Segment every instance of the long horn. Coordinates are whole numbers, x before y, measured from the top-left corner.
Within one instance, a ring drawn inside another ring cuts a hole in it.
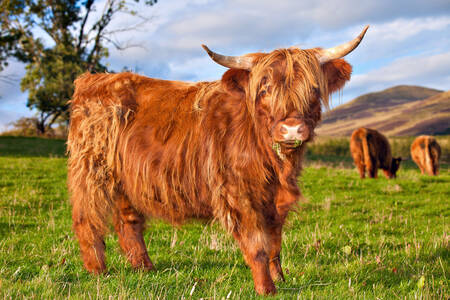
[[[210,57],[217,63],[225,67],[229,68],[242,69],[250,71],[253,65],[253,61],[254,60],[249,57],[241,56],[225,56],[214,52],[210,50],[207,46],[202,44],[203,49],[207,52]]]
[[[340,58],[345,56],[354,50],[360,43],[369,27],[369,25],[367,25],[358,36],[354,39],[348,42],[332,48],[326,49],[322,49],[317,55],[318,61],[319,59],[320,64],[323,64],[329,61]]]

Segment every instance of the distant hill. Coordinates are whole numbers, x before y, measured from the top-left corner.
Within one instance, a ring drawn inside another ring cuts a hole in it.
[[[423,87],[400,85],[378,92],[365,94],[345,104],[339,106],[330,111],[325,113],[322,123],[316,130],[317,134],[328,136],[349,136],[356,129],[360,127],[367,127],[376,129],[389,136],[413,136],[423,134],[437,135],[442,134],[450,134],[450,91],[442,91]]]

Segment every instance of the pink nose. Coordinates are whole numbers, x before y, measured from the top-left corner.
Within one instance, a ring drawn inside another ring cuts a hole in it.
[[[280,129],[280,132],[283,137],[285,141],[291,141],[300,140],[304,139],[302,132],[302,127],[304,127],[300,124],[292,126],[290,126],[285,124],[284,123]]]

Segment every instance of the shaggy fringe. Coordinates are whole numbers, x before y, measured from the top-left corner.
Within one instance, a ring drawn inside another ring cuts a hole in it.
[[[252,116],[255,116],[255,105],[258,91],[263,77],[266,76],[271,65],[281,62],[283,62],[282,69],[283,67],[282,77],[279,78],[280,74],[275,74],[272,72],[268,74],[271,80],[284,82],[284,84],[275,87],[271,94],[276,101],[272,101],[271,112],[273,116],[278,114],[285,115],[289,111],[295,110],[305,114],[309,112],[310,103],[311,99],[315,99],[320,92],[322,104],[327,107],[329,97],[327,81],[321,68],[316,58],[314,50],[303,50],[296,48],[290,49],[282,49],[276,50],[262,57],[251,71],[252,75],[249,85],[250,96],[247,105]]]

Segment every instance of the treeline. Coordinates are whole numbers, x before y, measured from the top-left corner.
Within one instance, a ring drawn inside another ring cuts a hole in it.
[[[50,127],[43,132],[39,129],[39,123],[40,121],[38,117],[23,117],[11,123],[10,124],[10,129],[1,132],[0,136],[12,136],[35,137],[53,138],[60,139],[66,139],[68,134],[68,123],[63,119],[59,119]]]

